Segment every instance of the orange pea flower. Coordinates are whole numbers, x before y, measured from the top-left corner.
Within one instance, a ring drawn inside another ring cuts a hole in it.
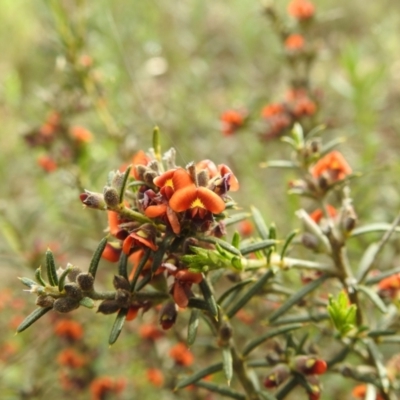
[[[84,366],[87,362],[87,359],[75,350],[71,348],[67,348],[59,353],[57,357],[57,360],[58,364],[71,368],[80,368]]]
[[[46,155],[42,155],[44,156],[39,157],[37,161],[38,165],[45,171],[50,173],[51,172],[55,172],[53,171],[57,170],[58,166],[56,162],[52,157]]]
[[[77,142],[80,143],[88,143],[92,141],[93,139],[93,134],[88,130],[87,129],[80,126],[72,126],[70,130],[70,134],[73,139]]]
[[[194,360],[194,356],[186,346],[184,343],[178,343],[170,349],[169,355],[176,363],[177,364],[181,366],[189,366],[193,364]]]
[[[122,378],[117,379],[106,376],[102,376],[94,379],[90,384],[91,400],[101,400],[105,399],[107,395],[117,394],[121,393],[124,389],[126,385],[126,380]]]
[[[299,34],[290,34],[286,39],[284,43],[285,48],[288,50],[294,51],[303,49],[305,44],[305,40],[303,36]]]
[[[311,219],[318,224],[320,222],[324,215],[322,210],[320,209],[315,209],[310,215]],[[334,218],[337,214],[337,210],[332,206],[328,204],[327,204],[326,208],[329,216],[332,218]]]
[[[261,112],[261,116],[264,118],[268,118],[272,116],[284,113],[285,111],[284,105],[280,103],[272,103],[268,105],[267,105],[263,108]]]
[[[319,160],[316,164],[312,167],[311,172],[314,178],[325,178],[328,184],[331,184],[339,180],[343,180],[347,176],[353,172],[351,168],[340,152],[336,151],[332,151]]]
[[[123,242],[122,249],[125,254],[131,254],[132,250],[136,247],[140,248],[147,247],[154,251],[158,250],[158,246],[155,244],[155,240],[156,232],[154,227],[150,224],[143,224],[143,225],[129,234]]]
[[[139,334],[141,338],[154,341],[164,336],[163,332],[154,324],[142,324],[139,329]]]
[[[355,386],[352,391],[352,396],[358,399],[364,399],[367,391],[367,388],[365,384],[361,384],[356,386]],[[385,398],[378,393],[375,398],[375,400],[382,400]]]
[[[221,124],[221,128],[222,132],[225,136],[229,136],[236,132],[244,123],[246,114],[244,112],[240,112],[235,110],[227,110],[222,114],[220,118]]]
[[[193,283],[198,284],[204,279],[201,273],[197,273],[184,270],[179,270],[175,275],[175,281],[171,289],[172,294],[175,302],[178,306],[182,308],[186,308],[188,304],[190,296],[192,297],[191,287]]]
[[[72,341],[76,341],[82,339],[83,335],[83,329],[82,325],[78,322],[73,320],[67,319],[61,319],[55,324],[54,331],[56,335],[67,339]]]
[[[314,16],[315,11],[315,7],[314,6],[310,1],[306,0],[292,0],[289,4],[287,10],[289,15],[290,15],[297,19],[302,20],[306,20]]]
[[[385,293],[390,296],[390,298],[394,299],[399,291],[400,289],[400,273],[397,273],[381,280],[378,284],[378,287],[379,291]]]
[[[159,369],[155,368],[151,368],[146,371],[147,379],[147,380],[155,386],[158,387],[162,387],[164,383],[164,376],[163,372]]]

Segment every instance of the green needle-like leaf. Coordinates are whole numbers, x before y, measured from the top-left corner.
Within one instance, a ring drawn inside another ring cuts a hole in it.
[[[213,364],[197,372],[186,378],[185,378],[178,382],[174,390],[178,390],[186,387],[197,382],[198,381],[207,376],[223,370],[223,363],[219,363]]]
[[[235,292],[240,290],[245,286],[256,281],[255,280],[254,278],[249,278],[240,282],[239,282],[232,286],[221,295],[218,300],[217,303],[221,305],[228,296]]]
[[[38,308],[25,318],[17,328],[17,333],[19,333],[25,330],[44,315],[49,311],[53,308],[52,307],[48,307],[46,308]]]
[[[46,283],[43,278],[41,272],[41,267],[40,267],[36,269],[35,274],[35,278],[38,283],[43,286],[46,286]]]
[[[62,273],[59,278],[58,285],[59,292],[62,292],[64,288],[64,284],[67,277],[70,272],[73,268],[73,266],[72,265],[68,265],[67,267]]]
[[[199,286],[201,290],[205,300],[207,303],[209,307],[209,309],[212,315],[216,318],[217,318],[218,314],[218,306],[216,302],[210,286],[206,278],[203,273],[203,279],[199,284]]]
[[[128,255],[123,252],[121,252],[119,260],[118,270],[118,274],[128,280],[127,266],[128,260]]]
[[[281,260],[285,257],[288,247],[294,238],[299,232],[298,228],[290,233],[289,234],[285,240],[285,242],[282,249],[281,254]]]
[[[190,347],[195,341],[196,336],[199,323],[199,317],[200,313],[199,309],[195,308],[192,308],[190,318],[188,324],[187,345]]]
[[[58,279],[57,275],[55,262],[53,254],[49,248],[46,252],[46,266],[48,279],[51,286],[58,286]]]
[[[129,176],[131,171],[132,165],[129,165],[125,171],[124,173],[122,182],[119,194],[119,202],[120,204],[123,203],[125,194],[125,192]]]
[[[128,308],[123,308],[119,310],[119,311],[116,318],[110,333],[109,340],[109,344],[111,345],[115,343],[119,336],[121,332],[126,319],[126,316],[128,312]]]
[[[135,270],[135,272],[133,278],[131,282],[131,291],[133,292],[135,289],[136,284],[139,277],[143,269],[149,258],[151,253],[151,249],[147,249],[140,260],[138,265]]]
[[[261,239],[265,240],[269,239],[269,230],[259,210],[252,206],[251,209],[252,214],[255,225],[258,232],[261,238]]]
[[[387,313],[388,311],[387,307],[383,301],[376,292],[372,289],[366,286],[362,285],[358,285],[356,289],[364,293],[372,302],[382,313]]]
[[[102,255],[107,243],[107,236],[100,241],[100,242],[95,252],[94,253],[92,258],[90,264],[88,272],[92,274],[93,278],[95,278],[99,263]]]
[[[243,246],[240,250],[242,255],[246,255],[257,251],[264,250],[276,246],[279,242],[279,241],[272,239],[267,239],[249,245]]]
[[[269,321],[272,322],[282,315],[295,305],[304,297],[308,294],[313,291],[321,285],[329,276],[327,275],[322,275],[322,276],[304,286],[299,290],[292,296],[280,307],[269,316]]]

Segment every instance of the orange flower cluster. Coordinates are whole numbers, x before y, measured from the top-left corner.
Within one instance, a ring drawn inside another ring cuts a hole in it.
[[[352,173],[352,169],[339,151],[332,151],[320,159],[311,169],[311,173],[314,178],[318,181],[320,187],[323,188],[327,187],[338,181],[342,180]]]
[[[311,219],[318,224],[320,222],[324,215],[322,210],[320,209],[315,209],[310,215]],[[337,210],[332,206],[328,204],[327,204],[326,208],[328,215],[332,218],[334,218],[337,214]]]
[[[159,369],[155,368],[151,368],[146,371],[147,379],[150,383],[157,387],[162,387],[164,384],[164,376],[163,372]]]
[[[93,134],[88,130],[83,127],[79,126],[72,126],[70,130],[70,135],[76,142],[81,143],[88,143],[92,141],[93,139]]]
[[[178,343],[170,349],[169,355],[175,362],[177,364],[181,366],[189,366],[193,364],[194,360],[194,356],[186,346],[184,343]]]
[[[380,294],[384,294],[393,299],[395,299],[400,290],[400,273],[396,274],[395,274],[383,279],[378,283],[378,287]]]
[[[355,386],[352,391],[352,396],[357,399],[364,399],[366,395],[367,389],[366,385],[365,384],[362,384]],[[375,398],[375,400],[384,400],[384,397],[378,393]]]
[[[83,367],[87,362],[87,359],[82,355],[72,348],[67,348],[59,353],[57,357],[57,361],[59,365],[74,369]]]
[[[292,51],[298,51],[303,49],[305,45],[305,40],[303,36],[299,34],[290,34],[285,40],[284,45],[287,50]]]
[[[61,319],[55,324],[54,331],[57,336],[64,338],[70,341],[77,341],[82,339],[83,335],[83,329],[82,325],[78,322],[73,320],[67,319]]]
[[[221,128],[222,132],[225,136],[229,136],[235,133],[238,129],[244,125],[247,113],[245,111],[227,110],[222,114],[220,118],[221,124]]]
[[[108,396],[112,397],[113,394],[119,394],[125,389],[126,385],[126,380],[122,378],[116,379],[117,378],[112,378],[108,376],[102,376],[97,378],[92,381],[90,386],[91,398],[93,400],[103,400]]]
[[[289,4],[287,10],[289,15],[290,15],[299,20],[307,20],[313,17],[315,13],[315,8],[313,4],[309,1],[307,0],[292,0]]]

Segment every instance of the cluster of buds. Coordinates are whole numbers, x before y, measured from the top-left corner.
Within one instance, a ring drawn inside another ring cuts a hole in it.
[[[321,386],[317,376],[324,374],[327,370],[327,365],[325,361],[313,355],[299,355],[294,357],[287,363],[279,362],[281,363],[277,363],[264,380],[264,386],[269,389],[278,387],[288,379],[292,375],[300,376],[303,378],[301,381],[306,389],[310,400],[319,400],[321,393]]]

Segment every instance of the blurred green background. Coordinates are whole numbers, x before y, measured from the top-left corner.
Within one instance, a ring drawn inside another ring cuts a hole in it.
[[[1,291],[10,289],[27,303],[23,312],[12,307],[13,300],[3,301],[1,341],[3,345],[14,340],[18,351],[0,363],[0,387],[7,387],[3,399],[61,398],[53,366],[55,349],[44,324],[14,338],[9,319],[33,309],[33,296],[23,293],[16,277],[30,274],[43,260],[43,253],[49,245],[58,253],[60,265],[68,262],[85,268],[106,224],[106,215],[82,209],[77,182],[84,188],[101,192],[109,170],[117,168],[138,150],[150,148],[152,129],[156,124],[161,128],[163,149],[176,148],[180,165],[207,158],[230,166],[241,181],[241,191],[233,196],[244,210],[253,204],[262,211],[267,221],[276,223],[282,236],[298,225],[293,212],[302,205],[298,198],[286,196],[287,182],[296,176],[291,172],[261,169],[258,163],[270,159],[288,158],[290,151],[282,142],[261,142],[251,125],[231,137],[222,137],[219,116],[225,109],[245,107],[256,117],[264,104],[283,99],[289,77],[280,41],[262,11],[262,4],[255,0],[189,0],[182,2],[159,0],[38,1],[2,0],[0,4],[0,153],[0,235]],[[400,98],[400,2],[393,0],[383,0],[378,2],[318,0],[313,40],[318,54],[310,76],[312,86],[320,91],[322,100],[319,119],[330,126],[325,138],[344,136],[348,139],[340,148],[354,169],[363,173],[353,186],[354,203],[361,222],[391,221],[399,208]],[[79,165],[60,169],[49,175],[37,166],[39,150],[29,148],[23,138],[26,133],[42,125],[54,105],[64,101],[74,101],[75,97],[90,105],[83,112],[72,114],[69,123],[84,126],[93,133],[94,139]],[[126,376],[137,397],[121,394],[122,399],[154,397],[153,389],[144,383],[141,360],[135,357],[134,345],[140,340],[130,332],[111,351],[106,347],[108,331],[112,319],[97,317],[87,310],[80,310],[78,318],[85,322],[87,339],[101,352],[95,367],[101,373]],[[100,88],[80,90],[68,68],[68,32],[71,27],[79,37],[78,54],[92,57],[94,77]],[[276,1],[276,8],[284,17],[288,1]],[[396,252],[388,252],[386,263],[393,263]],[[31,389],[40,386],[37,394]],[[90,328],[94,323],[96,334]]]

